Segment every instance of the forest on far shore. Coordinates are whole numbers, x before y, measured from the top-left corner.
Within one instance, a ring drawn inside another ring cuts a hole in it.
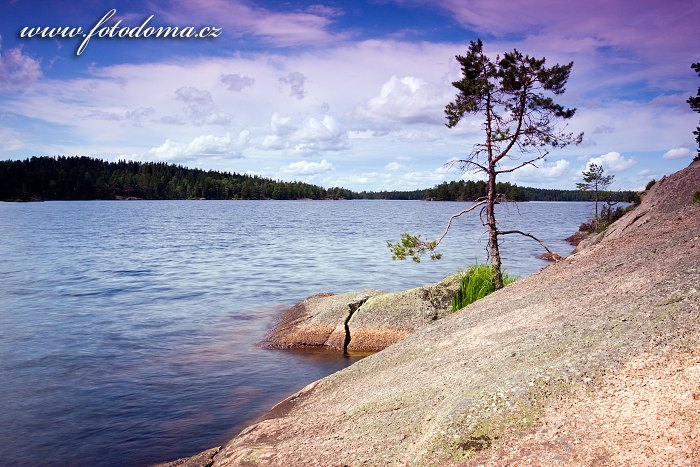
[[[284,200],[307,199],[377,199],[454,201],[471,200],[486,195],[486,183],[482,181],[461,181],[445,182],[429,189],[406,191],[355,192],[339,187],[328,188],[301,182],[288,182],[251,175],[195,169],[161,162],[144,162],[128,161],[110,162],[88,157],[44,157],[0,161],[0,201],[124,199],[174,200],[191,199],[275,199]],[[577,190],[563,190],[523,187],[507,183],[498,183],[498,191],[514,201],[593,201],[593,193]],[[604,198],[619,201],[634,202],[637,198],[635,191],[608,192]]]

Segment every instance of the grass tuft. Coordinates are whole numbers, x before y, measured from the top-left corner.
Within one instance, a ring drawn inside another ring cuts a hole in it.
[[[487,264],[481,264],[470,267],[463,276],[460,288],[453,296],[452,301],[452,310],[456,311],[488,295],[494,291],[493,272],[492,267]],[[515,281],[516,277],[510,277],[507,273],[503,273],[503,280],[504,286]]]

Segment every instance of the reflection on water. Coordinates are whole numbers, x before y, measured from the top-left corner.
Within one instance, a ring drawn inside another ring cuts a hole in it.
[[[277,319],[281,308],[317,292],[340,292],[364,288],[403,289],[434,281],[485,257],[486,236],[476,217],[459,222],[444,243],[445,259],[416,265],[391,261],[385,241],[398,239],[402,232],[422,233],[424,238],[439,236],[448,216],[462,207],[460,203],[365,201],[331,202],[280,202],[171,201],[165,202],[60,202],[0,205],[0,465],[141,465],[189,455],[223,442],[274,404],[310,382],[345,367],[356,359],[328,353],[271,351],[256,346]],[[506,227],[526,230],[545,240],[551,248],[565,255],[572,249],[562,240],[593,212],[591,203],[523,203],[518,210],[501,204],[497,207]],[[504,268],[518,275],[530,274],[546,264],[534,256],[541,251],[534,241],[513,237],[503,241]]]

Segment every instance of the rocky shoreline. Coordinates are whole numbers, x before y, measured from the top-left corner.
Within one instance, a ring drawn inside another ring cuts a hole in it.
[[[335,295],[326,293],[314,295],[297,304],[285,312],[282,318],[261,345],[270,348],[320,348],[352,354],[366,354],[376,352],[402,340],[417,330],[450,314],[452,297],[461,285],[461,273],[456,273],[436,283],[403,291],[389,293],[378,290],[362,290]]]
[[[371,291],[340,296],[316,296],[303,303],[270,335],[268,346],[292,346],[295,338],[307,345],[343,350],[388,347],[337,373],[315,382],[283,401],[203,463],[170,465],[416,465],[591,464],[700,465],[700,309],[700,206],[690,200],[700,187],[700,161],[656,183],[636,208],[611,225],[608,230],[582,243],[574,254],[455,313],[441,314],[440,290],[414,289],[394,295]],[[392,309],[383,302],[398,304]]]

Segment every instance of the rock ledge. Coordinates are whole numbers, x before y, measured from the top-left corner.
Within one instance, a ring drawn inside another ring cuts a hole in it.
[[[284,313],[280,321],[261,344],[269,348],[321,348],[349,353],[363,353],[376,352],[402,340],[420,328],[450,314],[452,295],[459,289],[461,274],[457,273],[437,283],[399,292],[386,293],[379,290],[362,290],[335,295],[327,293],[314,295],[293,306]]]

